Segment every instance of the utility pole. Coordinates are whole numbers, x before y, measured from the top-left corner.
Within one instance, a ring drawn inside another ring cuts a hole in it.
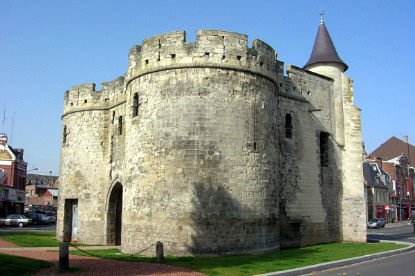
[[[409,195],[408,212],[408,218],[411,219],[412,217],[411,202],[411,198],[412,200],[413,194],[411,189],[410,180],[410,152],[409,141],[410,140],[406,139],[407,145],[408,154],[407,171],[407,186]]]
[[[3,120],[2,123],[2,131],[5,132],[5,120],[7,119],[6,116],[6,112],[4,108]]]

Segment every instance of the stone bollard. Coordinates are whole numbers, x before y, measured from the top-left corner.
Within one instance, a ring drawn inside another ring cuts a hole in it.
[[[156,262],[161,263],[164,261],[163,242],[162,244],[159,240],[156,245]]]
[[[65,270],[69,270],[69,253],[68,242],[61,242],[59,248],[59,270],[63,271]]]

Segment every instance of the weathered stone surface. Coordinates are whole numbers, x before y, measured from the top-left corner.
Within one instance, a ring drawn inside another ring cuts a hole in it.
[[[365,240],[363,184],[357,162],[358,148],[361,144],[360,112],[353,104],[351,83],[338,85],[337,80],[292,66],[287,66],[287,76],[284,76],[283,63],[276,60],[276,53],[270,46],[259,40],[254,40],[249,49],[246,35],[222,31],[202,30],[197,32],[197,42],[186,42],[185,32],[175,32],[158,35],[144,40],[141,46],[134,46],[129,53],[129,68],[125,75],[102,85],[102,91],[94,91],[94,84],[77,85],[65,93],[60,176],[60,202],[57,236],[61,238],[68,234],[67,220],[73,219],[65,202],[79,202],[77,236],[78,242],[96,244],[121,244],[123,252],[133,254],[162,241],[166,255],[193,255],[256,252],[278,249],[282,246],[305,245],[325,242],[359,240]],[[320,132],[329,133],[327,148],[328,166],[321,166]],[[341,130],[343,141],[340,145],[336,139]],[[338,93],[344,107],[338,108]],[[291,126],[286,125],[288,116],[291,120]],[[141,254],[151,254],[151,249]]]

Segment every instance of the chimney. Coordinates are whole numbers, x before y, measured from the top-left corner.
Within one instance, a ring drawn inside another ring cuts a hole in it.
[[[404,142],[407,143],[408,143],[408,135],[405,135],[404,138]]]
[[[376,157],[375,160],[379,167],[382,168],[382,163],[383,165],[382,161],[382,158],[378,157]]]

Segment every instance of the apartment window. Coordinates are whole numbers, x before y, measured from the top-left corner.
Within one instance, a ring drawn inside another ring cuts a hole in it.
[[[321,132],[320,135],[320,157],[321,167],[328,167],[329,161],[329,150],[328,152],[329,146],[329,134],[326,132]]]
[[[285,119],[285,129],[286,133],[285,131],[286,138],[292,138],[292,131],[293,127],[292,122],[292,118],[291,114],[286,114]]]
[[[140,103],[139,102],[139,97],[138,93],[135,93],[133,99],[133,117],[139,116],[138,115]]]
[[[123,120],[122,116],[119,116],[118,121],[118,134],[121,135],[122,135],[123,121]]]

